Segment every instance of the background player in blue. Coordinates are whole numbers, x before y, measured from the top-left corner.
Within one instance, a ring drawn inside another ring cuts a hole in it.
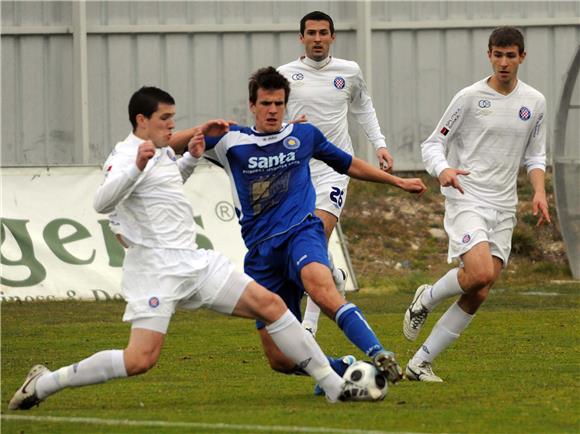
[[[349,339],[372,360],[391,382],[398,382],[403,376],[392,352],[385,350],[358,307],[348,302],[337,292],[329,267],[326,239],[321,221],[314,215],[315,194],[310,175],[309,162],[311,158],[321,159],[337,171],[359,179],[394,185],[410,192],[422,194],[427,188],[419,178],[403,179],[384,172],[359,159],[355,158],[336,147],[315,127],[309,124],[282,124],[290,90],[288,81],[271,66],[256,71],[249,81],[249,104],[256,121],[254,128],[233,126],[219,137],[206,137],[207,151],[222,164],[232,180],[233,195],[242,229],[242,235],[248,250],[245,260],[245,271],[258,282],[280,295],[293,313],[300,319],[300,300],[305,290],[329,317],[333,318]],[[257,323],[265,353],[273,369],[288,373],[296,371],[296,364],[281,353],[262,323]],[[337,371],[346,369],[339,360],[330,362]]]

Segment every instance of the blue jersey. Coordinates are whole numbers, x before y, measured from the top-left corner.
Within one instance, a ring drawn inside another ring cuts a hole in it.
[[[242,236],[248,249],[261,241],[289,231],[314,212],[315,204],[315,191],[311,181],[309,163],[311,157],[323,161],[340,173],[347,173],[352,161],[352,156],[335,146],[315,127],[309,124],[285,124],[278,133],[270,134],[259,133],[248,127],[231,126],[229,133],[218,137],[206,137],[206,148],[209,156],[218,160],[224,167],[232,182],[233,196],[240,223],[242,227]]]

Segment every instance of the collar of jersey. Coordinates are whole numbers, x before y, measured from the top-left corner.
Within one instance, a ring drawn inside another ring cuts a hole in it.
[[[486,90],[488,90],[494,94],[503,98],[508,98],[516,93],[520,86],[521,81],[518,77],[516,85],[508,95],[500,93],[489,85],[489,80],[491,79],[492,75],[491,75],[482,80],[483,85],[488,89]]]
[[[316,61],[307,57],[308,56],[305,56],[300,58],[301,62],[315,69],[319,70],[323,68],[328,65],[331,61],[332,60],[332,56],[328,56],[328,57],[320,61]]]
[[[256,131],[254,126],[252,129],[252,135],[255,142],[258,146],[265,146],[269,144],[277,142],[285,138],[290,135],[293,130],[294,125],[290,124],[284,123],[280,131],[276,133],[261,133]]]

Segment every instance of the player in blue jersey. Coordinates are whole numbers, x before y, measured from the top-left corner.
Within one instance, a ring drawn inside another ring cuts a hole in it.
[[[427,188],[419,178],[403,179],[382,171],[334,146],[317,128],[309,124],[282,124],[290,90],[288,81],[272,67],[260,69],[252,75],[249,85],[249,105],[256,122],[253,128],[233,126],[221,136],[205,137],[206,153],[221,163],[231,178],[235,204],[248,252],[245,259],[245,271],[258,282],[279,295],[298,319],[301,319],[300,302],[305,290],[328,317],[335,320],[346,336],[372,360],[393,384],[402,378],[402,373],[393,353],[383,347],[358,307],[348,302],[337,292],[329,267],[326,239],[322,223],[315,215],[315,193],[310,176],[309,161],[313,158],[320,159],[337,171],[358,179],[394,185],[409,192],[422,194]],[[300,369],[279,350],[262,323],[258,321],[258,328],[266,355],[272,368],[289,374]],[[341,360],[329,358],[334,369],[341,374],[346,368]],[[196,134],[192,139],[204,146]]]

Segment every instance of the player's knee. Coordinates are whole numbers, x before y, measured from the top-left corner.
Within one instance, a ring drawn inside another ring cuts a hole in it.
[[[495,277],[493,267],[483,267],[476,270],[472,270],[469,274],[471,285],[471,291],[467,292],[475,293],[479,293],[481,289],[492,285]]]
[[[260,317],[265,319],[268,324],[273,322],[280,318],[284,313],[288,309],[283,300],[277,295],[269,291],[264,291],[264,293],[256,300],[257,308]]]
[[[155,366],[158,358],[158,352],[141,352],[139,353],[129,353],[125,359],[125,367],[128,375],[130,376],[142,374],[148,371]]]

